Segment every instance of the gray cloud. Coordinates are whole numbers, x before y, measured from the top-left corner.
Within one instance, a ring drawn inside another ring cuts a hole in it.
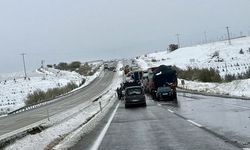
[[[247,35],[250,29],[249,10],[250,0],[187,0],[126,0],[122,1],[118,0],[93,0],[89,1],[85,0],[76,0],[72,1],[66,0],[42,0],[38,1],[30,0],[5,0],[0,2],[0,50],[1,54],[0,59],[0,72],[6,72],[22,70],[21,59],[20,52],[27,52],[27,63],[28,69],[33,69],[39,66],[42,59],[45,59],[47,63],[57,63],[61,61],[104,59],[128,57],[136,56],[145,53],[152,52],[156,50],[163,50],[167,48],[168,44],[176,42],[175,34],[180,32],[182,45],[196,44],[202,41],[203,37],[203,32],[207,31],[208,39],[213,40],[224,35],[226,31],[224,26],[230,26],[232,33],[239,35],[240,31]]]

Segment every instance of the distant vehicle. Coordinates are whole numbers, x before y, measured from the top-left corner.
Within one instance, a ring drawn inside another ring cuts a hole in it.
[[[112,71],[116,70],[116,67],[115,66],[111,66],[107,69],[110,71]]]
[[[109,67],[107,63],[105,64],[104,65],[104,69],[109,69]]]
[[[172,89],[168,86],[164,87],[159,87],[156,92],[156,100],[170,100],[174,99],[174,90]]]
[[[125,108],[129,108],[127,107],[134,105],[146,106],[146,100],[144,92],[142,87],[140,86],[129,86],[131,87],[127,87],[125,90],[125,98],[124,96],[125,104]]]

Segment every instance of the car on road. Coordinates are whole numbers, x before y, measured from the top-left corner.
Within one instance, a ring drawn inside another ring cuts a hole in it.
[[[174,98],[174,94],[173,89],[172,89],[168,86],[164,87],[159,87],[156,92],[156,100],[173,100]]]
[[[124,97],[125,108],[128,108],[130,106],[146,106],[146,99],[145,94],[142,87],[140,86],[130,86],[125,89],[125,99]]]

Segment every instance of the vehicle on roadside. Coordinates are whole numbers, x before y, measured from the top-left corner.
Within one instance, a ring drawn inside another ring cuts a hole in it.
[[[158,87],[157,91],[156,92],[156,100],[160,101],[161,100],[170,100],[174,99],[174,93],[173,88],[172,90],[169,86],[165,86],[163,87]]]
[[[172,66],[160,65],[159,67],[149,68],[148,81],[148,82],[145,87],[145,90],[150,93],[153,99],[156,99],[157,97],[158,88],[163,87],[168,87],[172,90],[172,94],[173,94],[171,97],[172,100],[177,100],[176,88],[177,86],[177,75],[176,71]]]
[[[124,98],[125,108],[128,108],[130,106],[144,106],[148,105],[146,103],[146,99],[145,94],[142,87],[140,86],[130,86],[125,89],[125,96]]]

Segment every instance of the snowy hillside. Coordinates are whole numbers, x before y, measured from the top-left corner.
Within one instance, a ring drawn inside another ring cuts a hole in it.
[[[87,85],[88,84],[95,78],[100,74],[100,70],[98,71],[92,76],[85,77],[75,72],[64,71],[51,68],[46,68],[48,69],[39,69],[35,71],[31,72],[28,73],[28,77],[26,80],[23,78],[23,74],[19,73],[6,74],[1,76],[0,81],[0,115],[6,113],[10,112],[24,106],[25,104],[24,102],[28,94],[33,92],[39,89],[45,91],[47,91],[49,88],[62,87],[68,84],[66,83],[72,82],[76,83],[78,85],[84,80],[86,80],[83,86]],[[99,63],[97,63],[92,65],[97,66],[101,64]]]
[[[190,47],[180,48],[173,52],[169,53],[165,51],[161,52],[148,54],[141,56],[136,60],[142,69],[146,69],[150,67],[158,66],[162,64],[167,65],[175,65],[180,68],[184,69],[188,67],[209,68],[211,67],[215,69],[219,70],[221,76],[224,76],[226,74],[235,74],[235,75],[243,73],[250,68],[250,37],[243,38],[237,39],[232,40],[232,45],[230,45],[225,41],[212,43]],[[185,81],[185,88],[194,90],[207,92],[219,94],[223,94],[237,96],[241,96],[250,97],[250,78],[245,80],[237,80],[227,83],[205,83],[194,81]],[[181,84],[178,85],[181,86]]]
[[[183,69],[187,68],[188,66],[192,67],[205,68],[209,68],[211,67],[219,71],[222,76],[226,74],[233,74],[237,75],[238,73],[242,73],[246,71],[246,70],[250,68],[250,37],[241,38],[232,40],[232,45],[229,45],[227,41],[223,41],[190,47],[186,47],[178,49],[170,53],[166,51],[144,55],[137,60],[142,63],[142,67],[151,66],[157,66],[161,64],[174,65]]]

